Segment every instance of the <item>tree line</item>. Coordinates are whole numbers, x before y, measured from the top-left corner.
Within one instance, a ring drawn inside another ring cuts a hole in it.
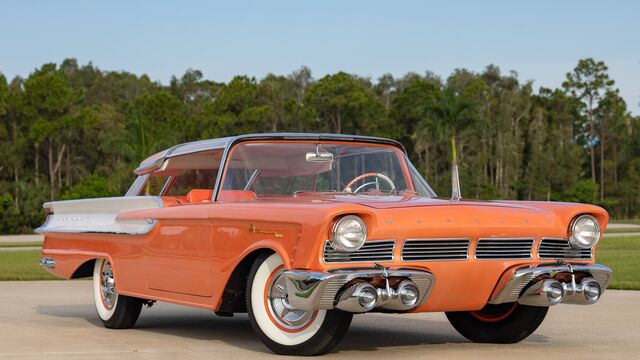
[[[119,71],[103,71],[91,64],[79,65],[75,59],[66,59],[60,64],[46,63],[26,77],[5,78],[0,72],[0,233],[28,232],[43,222],[42,203],[49,200],[122,195],[134,178],[132,171],[147,155],[181,142],[246,133],[265,132],[330,132],[381,136],[400,140],[408,150],[409,156],[438,194],[449,196],[451,160],[458,161],[463,194],[465,198],[573,201],[603,205],[615,218],[631,218],[640,215],[640,118],[631,115],[604,63],[584,58],[567,75],[561,89],[539,88],[536,93],[533,82],[521,82],[515,72],[505,73],[491,64],[480,73],[459,68],[445,78],[429,72],[421,74],[412,72],[398,78],[387,73],[376,80],[342,72],[315,79],[307,66],[285,75],[269,74],[261,79],[240,75],[225,83],[205,79],[201,71],[189,69],[181,77],[173,77],[167,86],[151,80],[148,76]]]

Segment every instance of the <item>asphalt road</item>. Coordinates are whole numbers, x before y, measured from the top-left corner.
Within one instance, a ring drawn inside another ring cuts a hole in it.
[[[135,330],[110,330],[102,327],[94,312],[89,281],[38,281],[34,282],[0,282],[0,359],[110,359],[229,359],[233,360],[275,358],[255,337],[245,314],[231,318],[220,318],[206,311],[167,304],[157,304],[149,309],[144,309]],[[436,358],[475,359],[479,358],[504,359],[576,358],[589,359],[637,358],[640,351],[640,291],[606,291],[602,301],[592,306],[560,305],[551,309],[545,321],[536,333],[523,342],[511,345],[473,344],[458,335],[442,314],[391,315],[373,314],[357,315],[344,341],[331,353],[323,358],[361,359]]]

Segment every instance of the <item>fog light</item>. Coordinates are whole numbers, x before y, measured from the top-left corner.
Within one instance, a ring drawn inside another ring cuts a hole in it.
[[[564,290],[562,286],[558,281],[554,280],[545,280],[542,287],[542,293],[544,293],[547,299],[551,305],[557,304],[561,302],[563,298],[564,294]]]
[[[364,286],[359,289],[357,296],[360,306],[367,311],[373,309],[376,305],[378,298],[375,288],[372,286]]]
[[[419,296],[419,290],[416,285],[410,282],[402,282],[398,287],[397,291],[401,302],[409,308],[415,306],[418,300]]]
[[[583,280],[581,284],[582,286],[584,296],[588,303],[594,303],[599,300],[601,293],[601,288],[599,284],[596,280],[592,278],[588,278]]]

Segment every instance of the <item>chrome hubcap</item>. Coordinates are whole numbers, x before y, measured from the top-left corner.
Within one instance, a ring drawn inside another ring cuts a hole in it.
[[[283,268],[279,273],[274,276],[271,284],[268,284],[269,288],[268,297],[268,306],[274,320],[281,326],[290,330],[295,330],[303,328],[309,324],[313,320],[315,313],[314,311],[304,311],[295,309],[289,304],[286,292],[285,277],[281,275],[284,271]]]
[[[115,287],[115,281],[113,275],[113,271],[109,261],[105,261],[102,267],[101,274],[101,291],[102,299],[107,308],[111,308],[113,307],[117,298],[117,293]]]

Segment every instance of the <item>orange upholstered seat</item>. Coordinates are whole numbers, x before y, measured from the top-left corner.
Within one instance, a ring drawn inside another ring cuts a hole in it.
[[[187,201],[191,203],[200,203],[208,201],[211,201],[211,199],[213,195],[213,190],[205,189],[192,189],[186,196]]]

